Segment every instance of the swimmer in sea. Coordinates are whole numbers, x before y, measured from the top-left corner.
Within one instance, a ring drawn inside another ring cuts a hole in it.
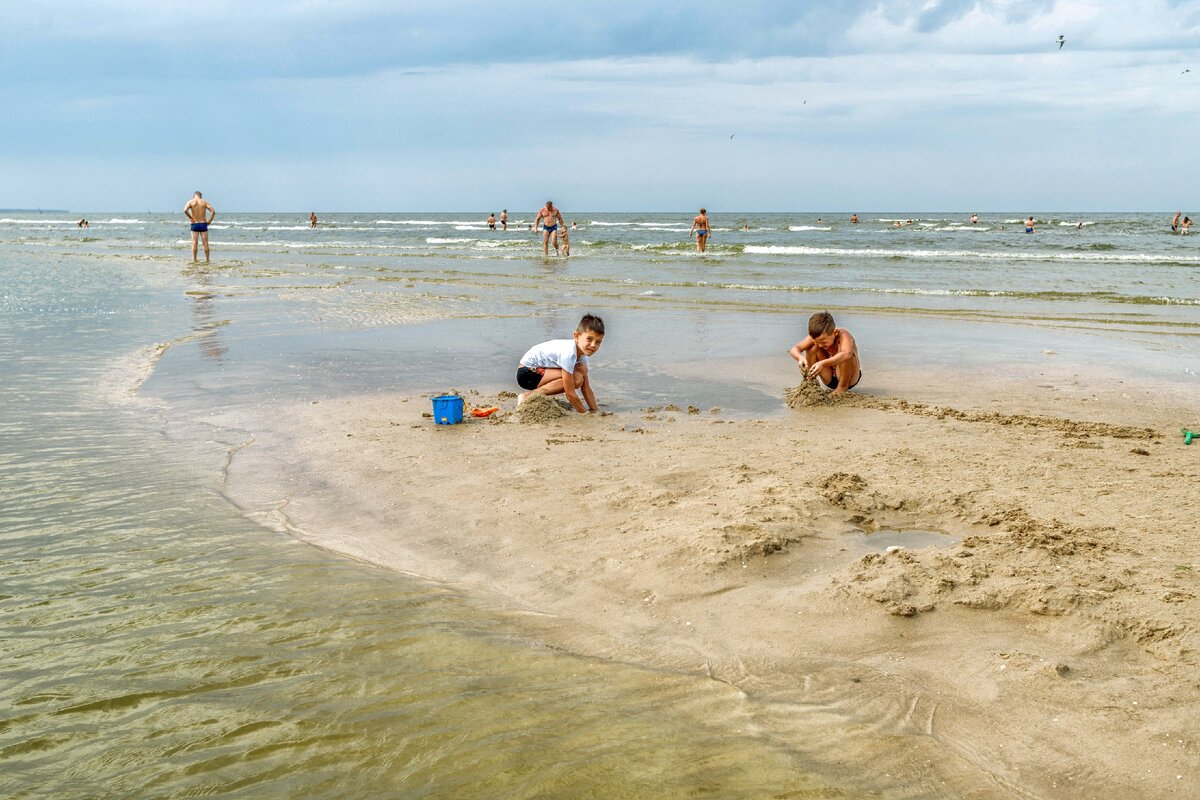
[[[1025,233],[1030,234],[1035,233],[1035,223],[1034,218],[1031,214],[1027,219],[1025,223]]]
[[[1177,211],[1172,220],[1171,224],[1171,228],[1172,232],[1178,232],[1179,222],[1180,218],[1182,215],[1182,211]]]
[[[1181,223],[1181,234],[1185,235],[1189,233],[1191,222],[1190,217],[1185,216]]]
[[[507,224],[508,220],[507,215],[507,210],[505,209],[501,211],[500,222],[504,231],[508,230],[507,229]]]
[[[710,236],[710,226],[705,207],[701,208],[698,215],[694,218],[691,229],[689,231],[689,236],[696,236],[698,252],[705,253],[707,241]]]
[[[535,231],[540,222],[542,228],[544,255],[548,256],[548,250],[552,241],[556,254],[559,254],[559,240],[558,231],[560,224],[565,228],[565,224],[560,210],[554,207],[553,202],[548,200],[545,205],[538,213],[532,227]]]
[[[973,213],[970,217],[970,220],[969,220],[971,224],[978,224],[979,220],[979,219],[978,215]]]
[[[215,209],[209,202],[203,199],[201,192],[196,191],[190,201],[186,204],[184,212],[191,224],[192,246],[192,261],[197,262],[197,251],[198,239],[202,239],[207,264],[210,258],[208,227],[215,217]]]
[[[851,224],[858,224],[859,222],[859,218],[858,218],[856,213],[852,213],[850,220]]]
[[[487,223],[490,230],[496,230],[496,217],[494,212],[490,212],[490,214],[487,220]]]
[[[310,228],[316,228],[318,224],[318,219],[314,212],[310,212],[309,223],[310,221]]]

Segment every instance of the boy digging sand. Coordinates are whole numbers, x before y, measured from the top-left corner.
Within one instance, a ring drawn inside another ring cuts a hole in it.
[[[835,394],[843,394],[856,386],[861,379],[862,375],[856,343],[851,334],[847,330],[836,327],[832,315],[827,312],[820,312],[810,317],[808,329],[809,335],[791,348],[790,355],[799,363],[807,378],[819,378]]]
[[[578,413],[587,413],[577,394],[581,392],[590,412],[597,412],[597,403],[591,387],[588,368],[589,357],[597,352],[604,337],[604,324],[601,318],[586,313],[581,319],[572,339],[552,340],[532,347],[520,360],[516,375],[517,383],[526,391],[517,396],[519,405],[531,392],[549,396],[563,393]]]

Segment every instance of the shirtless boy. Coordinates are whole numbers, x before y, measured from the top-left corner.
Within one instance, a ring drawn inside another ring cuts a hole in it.
[[[200,191],[196,191],[190,201],[186,204],[184,212],[191,224],[192,250],[192,261],[197,262],[198,239],[202,238],[205,255],[207,264],[210,258],[208,227],[215,217],[215,209],[209,202],[203,199]]]
[[[558,226],[565,224],[560,210],[554,207],[553,202],[548,200],[543,208],[538,212],[533,225],[534,231],[541,223],[543,236],[544,254],[548,256],[548,250],[552,239],[556,255],[559,251],[558,236]]]
[[[688,235],[695,235],[697,242],[698,252],[705,252],[707,241],[710,235],[710,227],[708,218],[706,213],[706,209],[701,208],[698,215],[694,219]]]
[[[827,312],[819,312],[810,317],[808,328],[809,335],[791,348],[790,354],[798,363],[808,378],[819,378],[835,394],[843,394],[854,388],[861,380],[862,374],[855,340],[847,330],[836,327],[832,315]]]
[[[571,339],[553,340],[531,347],[520,360],[516,375],[518,385],[525,390],[518,397],[518,404],[534,393],[550,396],[563,393],[578,413],[596,412],[598,407],[591,387],[588,366],[590,357],[597,352],[604,338],[604,324],[601,318],[586,313],[581,319]],[[587,410],[576,393],[581,392],[587,404]]]

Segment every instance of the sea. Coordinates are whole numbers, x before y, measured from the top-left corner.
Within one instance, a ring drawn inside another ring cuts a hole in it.
[[[317,228],[301,213],[220,213],[210,229],[212,262],[191,263],[189,231],[181,215],[129,211],[0,215],[0,797],[604,797],[956,797],[996,790],[985,775],[949,769],[965,783],[945,784],[946,771],[902,769],[903,737],[841,753],[785,731],[839,724],[835,709],[801,706],[785,710],[799,728],[764,726],[756,698],[698,672],[673,672],[548,648],[508,615],[480,608],[458,589],[334,555],[257,524],[228,498],[228,464],[254,435],[224,426],[230,410],[367,392],[435,393],[449,388],[512,389],[516,360],[532,343],[568,336],[584,311],[603,315],[609,332],[592,368],[600,401],[617,413],[670,399],[751,416],[783,414],[782,390],[796,375],[786,350],[804,336],[808,314],[826,309],[859,340],[866,393],[951,397],[981,383],[1012,394],[1072,386],[1082,393],[1120,381],[1194,405],[1200,366],[1200,237],[1172,234],[1169,213],[1038,213],[1035,234],[1024,233],[1026,213],[915,212],[833,213],[711,213],[713,235],[703,255],[688,234],[693,213],[564,213],[571,244],[570,258],[545,256],[529,211],[511,212],[508,231],[488,229],[486,212],[321,214]],[[844,719],[838,743],[859,736],[863,721]]]

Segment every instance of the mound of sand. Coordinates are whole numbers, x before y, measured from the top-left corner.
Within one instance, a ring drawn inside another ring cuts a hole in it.
[[[531,393],[525,399],[518,408],[516,413],[520,422],[524,423],[545,424],[564,418],[571,413],[571,409],[558,401],[541,394]]]
[[[838,402],[847,395],[836,396],[824,388],[816,380],[805,380],[799,385],[785,390],[785,399],[789,407],[794,409],[798,408],[816,406],[828,406]]]

